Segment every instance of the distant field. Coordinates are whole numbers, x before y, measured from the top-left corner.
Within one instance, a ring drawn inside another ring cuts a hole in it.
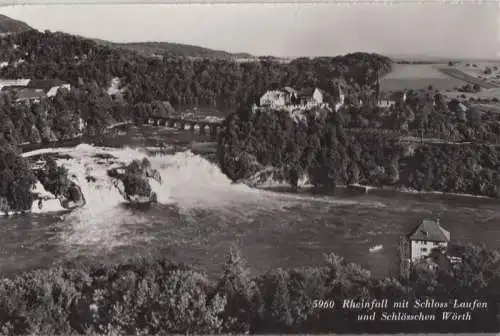
[[[465,96],[465,99],[473,98],[476,99],[489,99],[496,98],[500,99],[500,88],[495,88],[491,89],[484,89],[481,91],[477,93],[467,93],[461,92],[454,90],[443,92],[444,95],[449,97],[450,98],[456,98]]]
[[[381,82],[381,88],[385,91],[394,91],[406,89],[424,89],[431,85],[436,89],[444,90],[447,89],[452,89],[459,86],[463,86],[466,82],[460,79],[449,76],[438,69],[438,67],[442,65],[424,64],[395,64],[392,72],[384,77]]]
[[[464,61],[456,63],[451,67],[447,66],[446,69],[451,69],[447,71],[454,71],[459,74],[462,73],[462,76],[466,76],[473,79],[480,85],[484,88],[496,88],[500,87],[500,63],[492,61]],[[455,76],[451,72],[450,75]],[[489,72],[487,71],[489,68]]]
[[[481,86],[483,88],[490,89],[498,87],[496,83],[472,76],[469,73],[465,72],[461,69],[453,68],[448,68],[442,67],[440,71],[452,77],[459,79],[461,79],[469,83],[473,84],[477,84]]]

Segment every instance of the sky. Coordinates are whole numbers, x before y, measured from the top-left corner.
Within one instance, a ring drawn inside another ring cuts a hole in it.
[[[399,2],[393,5],[370,4],[366,2],[357,4],[311,3],[280,4],[262,3],[213,4],[120,5],[116,4],[84,5],[48,5],[6,6],[0,7],[0,13],[25,22],[34,28],[41,30],[59,31],[118,42],[158,41],[173,42],[196,45],[233,52],[246,52],[256,55],[270,55],[284,57],[313,56],[331,56],[359,51],[382,53],[389,56],[406,55],[420,55],[461,58],[485,58],[496,59],[500,57],[500,20],[499,5],[491,3],[447,4],[429,3],[423,4]],[[100,0],[86,0],[96,2]]]

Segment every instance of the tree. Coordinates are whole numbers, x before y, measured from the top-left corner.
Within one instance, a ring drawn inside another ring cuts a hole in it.
[[[292,316],[290,310],[290,296],[287,284],[287,276],[286,272],[279,268],[273,276],[273,279],[275,283],[275,288],[270,307],[269,308],[269,316],[274,325],[275,330],[287,330],[288,326],[289,328],[293,322]]]
[[[71,183],[68,177],[68,170],[62,166],[58,166],[55,160],[50,156],[46,161],[46,167],[45,171],[38,174],[38,178],[46,190],[50,192],[56,196],[64,196],[68,194],[69,187]]]
[[[227,332],[246,333],[250,331],[252,326],[260,314],[259,309],[262,303],[259,291],[255,283],[250,277],[249,271],[246,267],[245,260],[241,257],[240,250],[233,244],[230,249],[223,276],[219,281],[216,292],[226,296],[227,304],[223,314],[226,322],[224,328]]]
[[[124,185],[125,191],[124,189],[125,194],[129,197],[133,196],[148,197],[151,195],[151,188],[147,179],[140,175],[131,173],[126,173],[122,180]]]
[[[0,175],[1,179],[0,186],[0,197],[4,197],[7,202],[9,210],[18,211],[25,211],[31,209],[33,201],[32,188],[36,180],[27,162],[22,157],[17,154],[13,148],[4,143],[0,147]]]
[[[469,117],[468,119],[471,126],[471,127],[476,128],[476,129],[480,127],[482,123],[481,113],[477,108],[473,107],[468,110]]]

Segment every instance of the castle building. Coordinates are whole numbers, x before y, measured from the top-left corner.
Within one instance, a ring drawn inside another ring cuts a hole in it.
[[[380,78],[380,74],[379,69],[376,70],[377,76],[377,80],[375,86],[375,91],[374,96],[372,99],[372,104],[380,108],[390,108],[394,106],[403,106],[407,99],[407,90],[393,92],[391,93],[385,93],[381,92]]]
[[[13,80],[9,79],[0,79],[0,90],[5,92],[6,91],[15,92],[17,97],[15,102],[32,103],[36,103],[45,97],[54,97],[61,88],[68,90],[72,90],[70,84],[64,82],[56,79],[37,80],[25,79],[17,79]]]
[[[412,262],[419,260],[430,255],[431,251],[435,248],[446,248],[450,240],[450,232],[440,226],[439,219],[437,220],[424,219],[407,237],[410,243],[410,258]]]
[[[275,109],[286,108],[294,108],[300,109],[323,105],[324,94],[319,88],[309,88],[298,91],[290,87],[286,87],[280,90],[269,90],[260,97],[259,103],[260,107],[267,107]]]
[[[412,265],[416,264],[429,258],[433,252],[446,250],[450,241],[450,232],[444,229],[440,224],[439,220],[425,219],[405,236],[401,238],[400,247],[400,270],[402,274],[407,276]]]

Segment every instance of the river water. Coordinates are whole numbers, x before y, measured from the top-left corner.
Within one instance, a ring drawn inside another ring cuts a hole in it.
[[[159,256],[186,263],[211,275],[219,274],[231,243],[239,245],[254,274],[280,267],[324,266],[324,254],[334,252],[369,269],[376,276],[396,275],[398,270],[398,246],[400,236],[406,234],[424,218],[440,218],[442,225],[451,232],[451,241],[470,242],[496,248],[500,245],[500,205],[498,201],[477,198],[374,191],[366,195],[353,195],[341,190],[332,195],[314,195],[305,190],[298,194],[256,189],[231,183],[208,158],[216,146],[202,137],[165,128],[143,127],[105,140],[106,148],[83,144],[76,147],[49,150],[61,152],[59,163],[64,164],[81,186],[87,201],[87,205],[70,213],[61,213],[0,218],[0,275],[8,276],[27,270],[55,265],[68,261],[88,263],[94,261],[115,262],[141,255]],[[164,183],[152,187],[159,197],[159,203],[148,210],[127,209],[105,172],[112,164],[95,155],[104,153],[114,155],[120,163],[148,156],[154,168],[160,171]],[[170,146],[171,154],[155,154],[153,148],[166,141]],[[383,249],[376,253],[369,253],[369,247],[383,244]],[[87,182],[86,175],[95,177],[96,182]]]

